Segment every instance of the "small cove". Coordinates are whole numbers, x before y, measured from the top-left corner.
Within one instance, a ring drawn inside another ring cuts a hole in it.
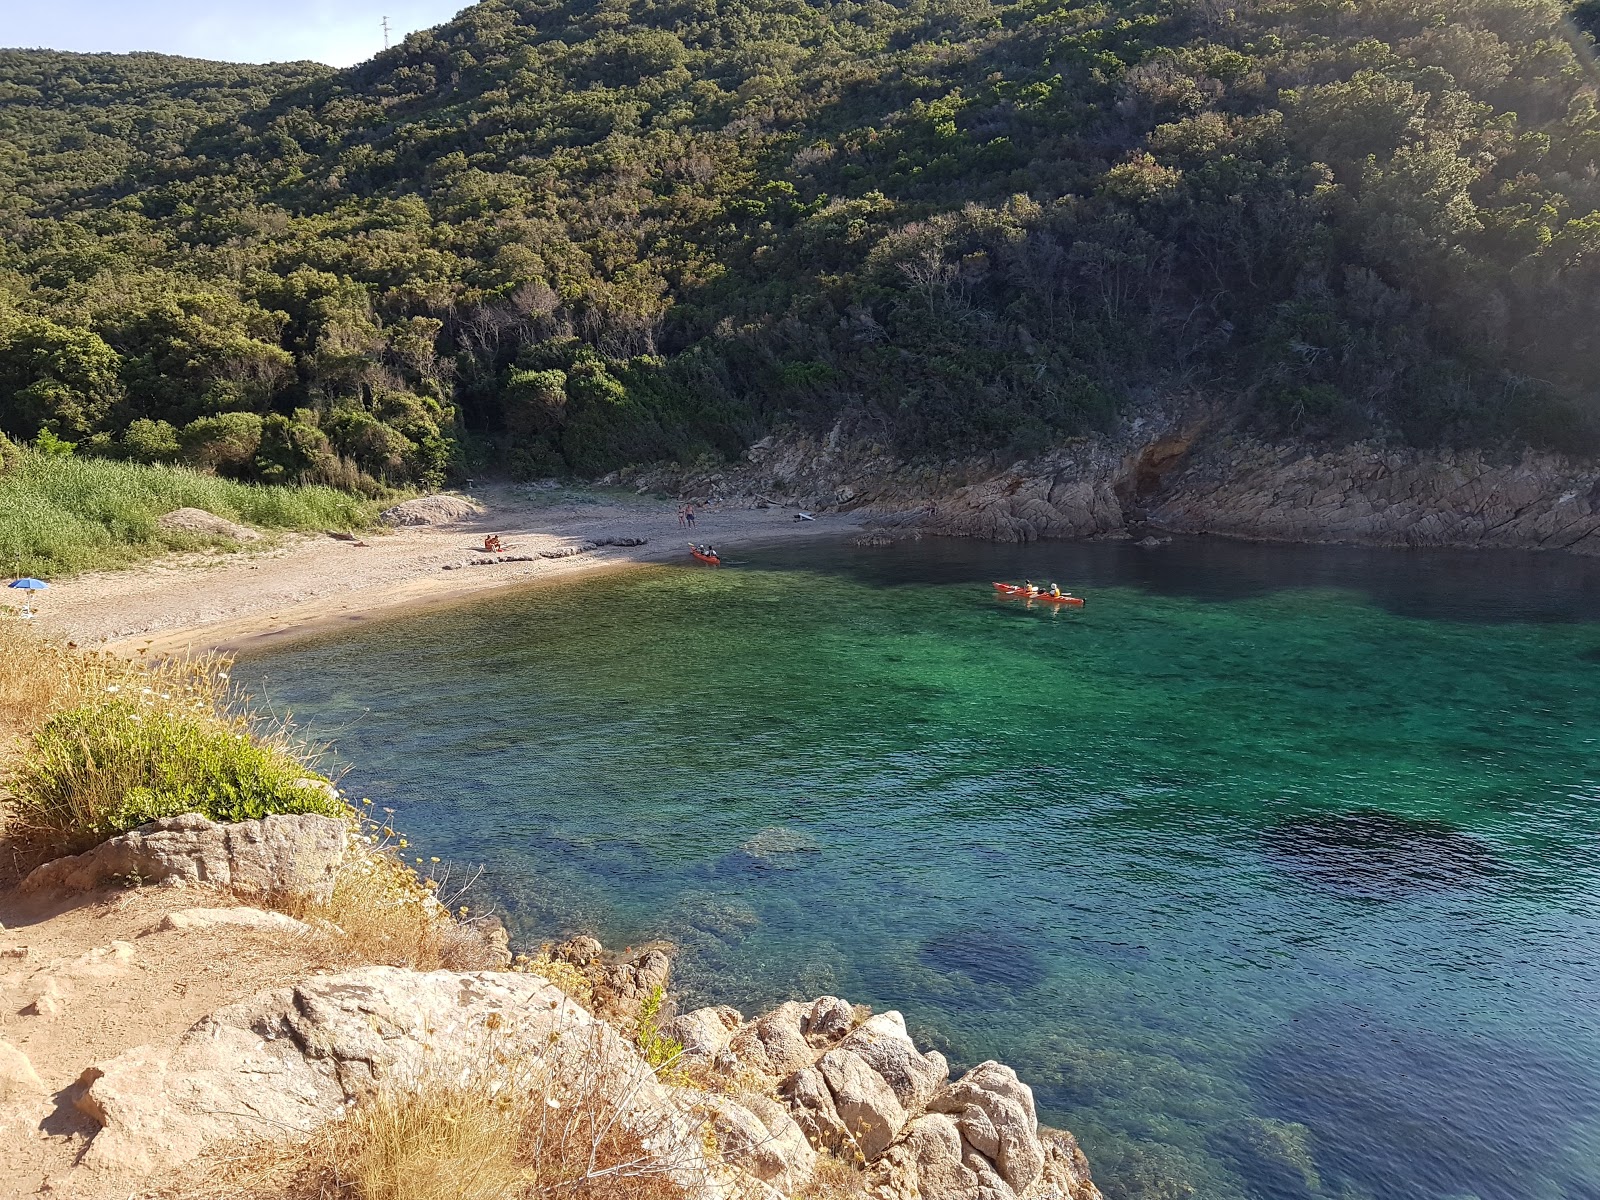
[[[938,541],[870,549],[815,544],[753,551],[734,569],[652,568],[508,595],[291,646],[239,665],[238,678],[352,765],[347,787],[390,808],[423,853],[486,867],[481,887],[524,942],[584,930],[618,946],[660,936],[679,942],[683,999],[758,1006],[825,991],[905,1012],[917,1036],[963,1065],[998,1056],[1034,1085],[1045,1118],[1078,1132],[1110,1200],[1336,1197],[1342,1200],[1535,1200],[1600,1197],[1600,1013],[1595,1008],[1600,760],[1600,563],[1557,556],[1422,554],[1191,541],[1146,551],[1126,544],[1009,547]],[[1084,611],[1053,613],[993,598],[989,579],[1052,577],[1091,598]]]

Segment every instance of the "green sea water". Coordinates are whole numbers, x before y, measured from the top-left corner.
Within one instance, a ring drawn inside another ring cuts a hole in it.
[[[1203,540],[1148,550],[1126,545],[992,546],[939,541],[872,549],[811,545],[751,552],[736,568],[655,568],[527,591],[312,641],[240,665],[253,690],[343,756],[352,790],[390,808],[424,854],[485,866],[479,889],[525,942],[590,931],[612,946],[670,937],[685,1001],[759,1006],[827,992],[904,1012],[916,1035],[962,1067],[997,1056],[1034,1085],[1044,1119],[1076,1131],[1110,1200],[1594,1200],[1600,1196],[1600,858],[1600,564],[1565,558],[1254,547]],[[1053,578],[1089,597],[1086,609],[1062,612],[995,598],[990,579]]]

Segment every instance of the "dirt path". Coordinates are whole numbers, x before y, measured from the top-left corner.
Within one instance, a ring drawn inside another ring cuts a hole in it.
[[[694,530],[680,528],[676,503],[616,492],[496,485],[472,493],[485,510],[478,518],[450,526],[413,527],[364,537],[364,546],[322,535],[291,535],[264,549],[225,554],[175,556],[128,570],[88,574],[58,583],[40,601],[40,625],[85,646],[100,646],[123,653],[177,654],[215,650],[243,653],[313,630],[392,615],[402,608],[460,602],[482,591],[639,562],[688,561],[687,544],[691,538],[731,550],[760,542],[843,534],[855,526],[852,517],[822,516],[813,522],[797,521],[788,509],[710,509],[699,512]],[[472,559],[489,531],[501,534],[505,553],[535,555],[534,561],[443,569]],[[648,544],[630,548],[604,547],[572,558],[538,559],[539,552],[607,536],[648,538]]]

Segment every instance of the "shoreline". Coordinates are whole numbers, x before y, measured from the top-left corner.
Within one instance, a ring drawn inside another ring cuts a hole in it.
[[[688,561],[687,544],[691,539],[728,549],[845,535],[859,527],[861,515],[819,513],[815,521],[797,522],[789,509],[714,508],[703,510],[693,531],[677,527],[676,503],[569,488],[556,495],[517,485],[494,485],[472,494],[484,511],[472,518],[446,525],[401,527],[352,542],[319,535],[289,535],[260,550],[168,557],[122,570],[84,574],[55,584],[35,621],[43,633],[124,657],[178,657],[216,652],[242,656],[333,629],[469,602],[480,595],[574,579],[588,573]],[[571,557],[541,558],[540,553],[603,536],[648,538],[642,547],[603,546]],[[483,535],[499,532],[509,553],[533,556],[526,560],[452,568],[482,556]]]

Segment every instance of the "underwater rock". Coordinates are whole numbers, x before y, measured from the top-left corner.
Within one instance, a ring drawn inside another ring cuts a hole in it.
[[[1233,1122],[1211,1139],[1212,1149],[1243,1177],[1254,1192],[1278,1200],[1321,1200],[1329,1194],[1324,1192],[1312,1151],[1310,1130],[1303,1124],[1253,1117]]]
[[[1407,817],[1373,808],[1336,813],[1301,816],[1264,830],[1259,837],[1264,853],[1279,870],[1328,889],[1374,898],[1461,886],[1494,870],[1493,852],[1482,841],[1439,820]]]
[[[1245,1076],[1257,1096],[1257,1108],[1309,1127],[1318,1150],[1317,1167],[1325,1192],[1337,1196],[1347,1183],[1365,1189],[1376,1200],[1444,1200],[1472,1194],[1486,1200],[1525,1200],[1532,1195],[1523,1172],[1528,1163],[1556,1164],[1566,1161],[1573,1139],[1600,1114],[1600,1088],[1581,1056],[1566,1060],[1553,1048],[1481,1033],[1452,1034],[1389,1022],[1376,1014],[1332,1005],[1299,1011],[1286,1037],[1270,1045],[1247,1066]],[[1573,1177],[1563,1195],[1583,1195],[1583,1182]]]
[[[1039,955],[1018,938],[1000,929],[964,928],[938,935],[924,942],[920,950],[922,961],[943,972],[962,972],[978,985],[1000,986],[1018,992],[1037,986],[1047,977],[1047,971]]]
[[[756,833],[720,861],[719,867],[738,871],[781,870],[795,869],[805,865],[808,857],[822,853],[822,845],[817,839],[803,832],[782,826],[770,826]]]

